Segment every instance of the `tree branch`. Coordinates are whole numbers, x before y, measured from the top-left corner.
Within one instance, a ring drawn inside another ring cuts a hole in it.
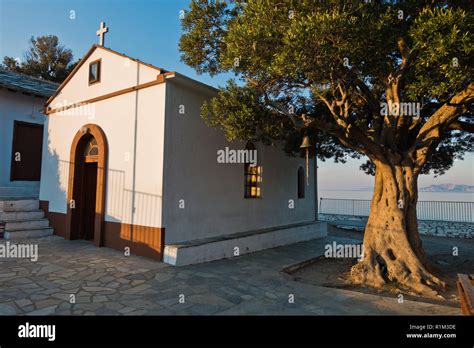
[[[439,108],[426,122],[420,129],[417,136],[414,144],[408,151],[414,155],[416,166],[415,170],[418,174],[440,142],[442,133],[446,130],[450,128],[452,123],[456,121],[457,118],[468,111],[469,107],[474,101],[474,83],[471,82],[466,89],[460,92],[453,97],[446,103]]]
[[[449,125],[449,129],[453,130],[457,130],[464,131],[470,133],[474,133],[474,123],[470,123],[461,121],[455,121]]]

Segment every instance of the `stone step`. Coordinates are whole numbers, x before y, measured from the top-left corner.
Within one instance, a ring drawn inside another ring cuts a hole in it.
[[[17,211],[18,212],[37,211],[39,208],[39,200],[35,199],[31,199],[23,200],[25,199],[20,199],[18,200],[6,200],[2,201],[0,208],[3,212],[13,212]]]
[[[11,199],[37,199],[39,196],[39,182],[32,185],[35,186],[16,186],[10,187],[0,186],[0,199],[10,200]]]
[[[53,235],[55,229],[51,228],[43,228],[41,229],[35,229],[16,231],[5,231],[4,235],[4,239],[9,240],[17,239],[32,238],[36,238],[48,236]]]
[[[34,230],[41,229],[49,227],[49,221],[46,217],[41,219],[33,220],[21,221],[7,222],[5,226],[5,231],[8,232],[27,230]]]
[[[34,211],[29,211],[21,212],[23,211],[17,212],[18,211],[10,212],[0,212],[0,221],[9,222],[19,221],[36,220],[42,219],[44,216],[44,211],[42,210],[38,210]]]

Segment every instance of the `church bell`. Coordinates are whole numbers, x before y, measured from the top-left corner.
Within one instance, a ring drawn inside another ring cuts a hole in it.
[[[305,135],[303,138],[302,144],[300,146],[301,149],[306,149],[310,148],[311,144],[310,146],[310,139],[308,135]]]
[[[306,176],[307,186],[309,186],[309,149],[311,145],[310,143],[310,139],[308,135],[303,136],[303,140],[300,146],[300,149],[305,149],[306,153]]]

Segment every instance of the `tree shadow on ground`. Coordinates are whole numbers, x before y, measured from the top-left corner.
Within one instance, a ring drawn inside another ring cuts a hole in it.
[[[440,294],[443,298],[435,299],[414,293],[407,289],[400,288],[392,284],[386,284],[381,289],[377,289],[352,283],[350,276],[350,269],[358,261],[354,258],[326,258],[322,256],[316,261],[292,274],[295,281],[306,283],[319,286],[338,288],[394,298],[402,294],[404,299],[423,302],[439,304],[455,307],[460,307],[456,283],[458,273],[470,274],[474,272],[474,239],[461,239],[426,236],[422,236],[424,247],[432,263],[438,268],[440,276],[445,280],[448,286],[446,290]],[[339,229],[332,226],[328,228],[329,237],[334,236],[354,239],[357,243],[362,242],[363,236],[362,232]]]

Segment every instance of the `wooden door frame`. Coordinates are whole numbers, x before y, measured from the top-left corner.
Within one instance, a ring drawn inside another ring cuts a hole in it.
[[[105,196],[107,169],[108,148],[107,141],[104,131],[98,125],[92,124],[86,124],[77,132],[72,142],[70,153],[69,175],[67,197],[67,218],[65,238],[72,239],[76,236],[72,236],[72,218],[73,208],[71,208],[71,203],[73,198],[76,169],[76,165],[83,165],[79,162],[82,158],[83,154],[78,152],[78,147],[85,136],[91,135],[96,139],[99,152],[97,163],[97,178],[96,201],[94,228],[94,244],[97,246],[103,246],[104,240],[103,235],[103,231],[105,212]]]

